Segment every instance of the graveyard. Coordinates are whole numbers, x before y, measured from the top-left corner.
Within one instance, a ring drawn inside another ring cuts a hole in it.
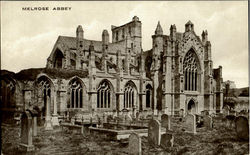
[[[53,126],[53,130],[47,130],[39,121],[32,112],[26,111],[23,115],[19,124],[1,124],[2,134],[2,154],[57,154],[97,154],[95,155],[104,154],[164,154],[249,154],[248,116],[239,116],[220,114],[207,115],[206,113],[199,115],[188,114],[185,116],[171,116],[164,114],[160,116],[148,116],[126,117],[127,119],[107,117],[79,121],[75,118],[62,120],[59,126]],[[120,137],[118,139],[114,133],[119,133]],[[93,129],[100,129],[94,132]]]

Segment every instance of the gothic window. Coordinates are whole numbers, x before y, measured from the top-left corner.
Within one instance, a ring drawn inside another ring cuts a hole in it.
[[[197,91],[198,79],[198,64],[196,56],[194,51],[192,50],[190,50],[186,55],[183,62],[183,69],[185,81],[184,85],[184,89],[188,91]]]
[[[150,108],[151,107],[152,97],[152,86],[148,84],[146,87],[146,108]]]
[[[118,41],[118,30],[116,33],[116,41]]]
[[[83,89],[82,85],[79,80],[75,79],[70,83],[70,108],[82,108],[83,106]]]
[[[129,25],[129,34],[131,37],[131,27]]]
[[[131,108],[135,107],[135,103],[136,97],[135,99],[136,90],[134,84],[130,83],[127,83],[124,90],[124,108]]]
[[[122,37],[124,40],[125,36],[125,32],[123,27],[122,32]]]
[[[58,48],[55,52],[54,66],[54,68],[62,68],[62,62],[64,57],[62,53]]]
[[[49,79],[45,76],[43,76],[39,78],[38,81],[38,102],[42,103],[45,106],[42,108],[46,109],[47,103],[48,100],[50,103],[51,99],[51,85]],[[45,110],[43,110],[43,114],[45,117]],[[48,104],[50,104],[49,102]]]
[[[105,82],[102,82],[99,86],[97,90],[97,108],[110,108],[111,106],[111,90],[109,85],[107,81],[103,81]]]
[[[6,80],[1,80],[1,90],[2,104],[3,102],[2,108],[12,108],[10,107],[14,106],[13,99],[14,99],[15,87],[14,83],[12,81]]]
[[[71,59],[70,60],[72,69],[76,69],[76,64],[75,60]]]

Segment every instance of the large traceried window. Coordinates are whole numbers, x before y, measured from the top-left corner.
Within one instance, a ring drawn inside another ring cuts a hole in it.
[[[188,91],[197,91],[198,79],[198,62],[194,51],[192,50],[190,50],[186,55],[183,62],[183,69],[185,81],[184,84],[184,89]]]
[[[75,79],[74,80],[73,79],[71,83],[70,81],[70,108],[83,108],[83,89],[82,85],[79,80]]]
[[[133,83],[130,82],[126,84],[124,91],[124,108],[131,108],[135,107],[136,95],[136,91],[135,87]]]
[[[45,110],[48,104],[50,107],[51,97],[52,97],[51,94],[52,85],[50,80],[45,76],[40,76],[42,77],[39,77],[37,81],[38,85],[38,102],[39,104],[43,104],[43,106],[42,113],[44,117],[45,115],[45,111],[47,110]],[[47,103],[48,102],[50,103]]]
[[[110,108],[111,106],[111,90],[108,82],[107,81],[103,81],[99,86],[97,90],[97,108]]]

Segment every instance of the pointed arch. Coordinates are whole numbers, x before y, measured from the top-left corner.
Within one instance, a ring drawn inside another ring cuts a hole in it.
[[[146,87],[146,108],[150,108],[152,104],[152,86],[149,84],[147,84]]]
[[[112,101],[114,96],[113,95],[114,90],[113,87],[112,83],[109,80],[105,79],[103,80],[99,83],[99,84],[97,88],[97,108],[112,108]]]
[[[1,99],[2,104],[2,108],[14,108],[16,105],[15,96],[15,92],[18,86],[16,82],[12,77],[8,76],[2,76],[4,77],[0,77],[1,96],[2,100]]]
[[[190,48],[190,49],[185,55],[183,62],[183,66],[184,80],[184,90],[187,91],[197,91],[198,89],[198,77],[200,70],[201,72],[201,67],[199,59],[194,49],[195,48]]]
[[[69,108],[83,108],[86,103],[84,103],[84,101],[85,95],[84,95],[86,92],[86,87],[82,80],[78,77],[76,76],[74,77],[69,80],[68,87],[68,96],[69,102],[67,106]]]
[[[45,117],[46,113],[45,112],[46,107],[47,109],[47,105],[50,106],[52,105],[53,99],[55,96],[51,95],[53,94],[50,94],[54,92],[54,85],[50,77],[45,74],[39,74],[35,82],[36,87],[37,101],[38,105],[42,112],[40,117]]]
[[[192,99],[188,100],[187,105],[187,111],[188,113],[195,114],[196,113],[197,105],[197,101],[195,99],[191,98]]]
[[[56,49],[53,56],[53,67],[55,68],[59,68],[60,70],[63,66],[63,62],[64,56],[62,52],[59,48],[56,48]]]
[[[124,95],[124,103],[123,107],[124,109],[127,108],[132,108],[136,106],[136,103],[137,99],[136,101],[137,95],[137,88],[134,82],[130,80],[131,81],[129,81],[125,84]]]

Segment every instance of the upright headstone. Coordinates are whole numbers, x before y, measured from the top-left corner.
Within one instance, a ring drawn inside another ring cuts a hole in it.
[[[170,123],[170,116],[166,115],[168,114],[163,114],[161,117],[161,123],[162,127],[166,128],[167,130],[171,130],[170,125],[171,121]]]
[[[153,119],[149,121],[148,128],[148,140],[149,144],[153,146],[157,146],[160,145],[161,131],[161,125],[159,121],[154,119]]]
[[[247,118],[243,116],[240,116],[236,118],[235,121],[235,127],[237,135],[240,139],[247,140],[249,140],[249,125],[248,120]]]
[[[126,116],[125,114],[125,119],[126,123],[131,123],[132,122],[132,118],[128,113]]]
[[[185,128],[186,130],[185,131],[190,133],[194,133],[195,135],[196,131],[196,116],[192,114],[187,114],[185,120]]]
[[[136,114],[136,119],[138,122],[140,115],[140,113],[138,111]]]
[[[184,117],[184,110],[182,109],[180,109],[180,115],[179,113],[180,117]]]
[[[209,115],[209,112],[206,110],[202,111],[201,110],[201,114],[202,116]]]
[[[206,128],[211,129],[213,128],[213,124],[212,117],[208,115],[204,115],[206,116],[203,116],[203,123]]]
[[[227,106],[226,105],[223,109],[223,114],[225,115],[229,115],[229,107]]]
[[[141,141],[141,137],[136,133],[131,133],[129,137],[129,148],[128,150],[130,155],[140,155],[142,154]]]
[[[34,150],[34,146],[32,142],[32,117],[30,113],[31,112],[26,111],[22,114],[21,119],[21,140],[20,147],[26,151],[28,151],[26,152],[32,151]]]
[[[174,141],[174,136],[171,134],[166,133],[162,135],[161,138],[161,144],[160,144],[162,148],[166,149],[170,147],[173,147]]]

